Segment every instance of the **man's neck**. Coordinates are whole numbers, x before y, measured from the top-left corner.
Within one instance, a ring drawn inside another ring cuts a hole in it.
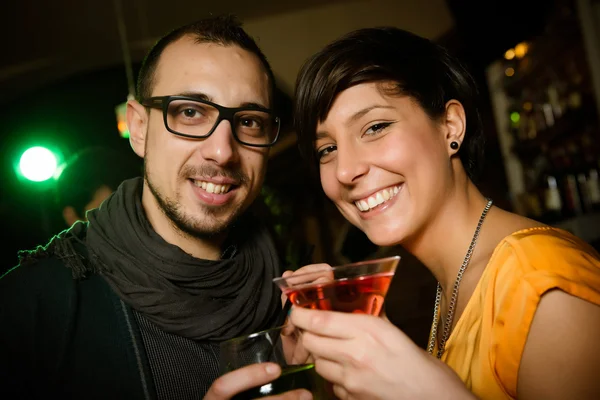
[[[146,184],[144,184],[142,199],[142,204],[145,213],[153,229],[159,235],[167,242],[178,247],[195,258],[209,260],[217,260],[221,258],[222,245],[226,239],[227,233],[216,235],[212,238],[208,239],[199,238],[191,235],[183,231],[175,225],[171,219],[167,217],[160,207],[157,201]]]

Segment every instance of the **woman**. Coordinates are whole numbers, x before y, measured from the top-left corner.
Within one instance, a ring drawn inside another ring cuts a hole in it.
[[[600,398],[600,273],[599,256],[591,247],[568,233],[500,209],[480,193],[474,183],[482,164],[483,135],[476,102],[476,89],[467,71],[442,48],[425,39],[397,28],[358,30],[336,40],[306,62],[296,83],[296,126],[301,147],[318,169],[323,190],[349,222],[362,229],[375,244],[382,246],[401,244],[430,270],[439,282],[429,352],[419,349],[403,333],[388,322],[376,317],[299,309],[291,313],[291,322],[304,330],[303,344],[316,358],[316,371],[334,383],[339,398],[418,399],[424,398],[549,399]]]

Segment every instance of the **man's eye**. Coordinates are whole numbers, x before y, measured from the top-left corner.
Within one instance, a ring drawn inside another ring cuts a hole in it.
[[[194,109],[191,109],[187,108],[189,109],[184,109],[182,112],[184,116],[188,118],[192,118],[198,115],[198,111]]]
[[[261,127],[261,123],[258,121],[254,119],[250,118],[245,118],[240,121],[242,126],[250,128],[259,128]]]

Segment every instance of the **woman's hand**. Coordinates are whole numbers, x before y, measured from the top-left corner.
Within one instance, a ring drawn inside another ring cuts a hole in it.
[[[375,316],[303,309],[294,307],[289,320],[302,331],[302,344],[315,358],[316,371],[327,380],[333,383],[336,395],[342,400],[349,399],[471,399],[475,398],[450,368],[415,345],[411,340],[392,324]]]
[[[286,326],[282,331],[282,343],[286,361],[290,364],[300,364],[311,363],[315,360],[299,341],[299,331],[290,323],[289,318],[286,321]],[[313,264],[302,267],[295,271],[285,271],[282,276],[290,279],[292,285],[310,283],[325,282],[333,280],[333,275],[331,268],[328,264]],[[287,299],[285,292],[281,295],[282,307],[284,306]]]
[[[285,271],[282,275],[283,278],[288,278],[287,281],[290,286],[295,285],[317,283],[323,283],[332,281],[334,277],[331,266],[327,264],[322,263],[320,264],[311,264],[300,268],[295,271]],[[287,297],[284,290],[281,297],[282,302],[282,306],[286,303]]]

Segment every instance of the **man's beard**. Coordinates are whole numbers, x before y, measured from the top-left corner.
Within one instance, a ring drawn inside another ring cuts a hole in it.
[[[223,214],[223,210],[204,206],[204,211],[202,215],[198,216],[186,214],[181,205],[177,200],[163,195],[158,187],[154,185],[148,172],[147,165],[144,165],[144,179],[162,211],[171,221],[175,227],[185,234],[201,239],[213,239],[225,233],[234,225],[236,220],[240,217],[244,210],[242,203],[232,207],[224,220],[219,220],[216,214]],[[206,167],[198,169],[188,168],[183,168],[181,176],[200,176],[213,177],[218,175],[234,178],[240,185],[247,182],[247,178],[240,172],[224,172],[211,167]],[[174,197],[179,197],[177,192]]]

